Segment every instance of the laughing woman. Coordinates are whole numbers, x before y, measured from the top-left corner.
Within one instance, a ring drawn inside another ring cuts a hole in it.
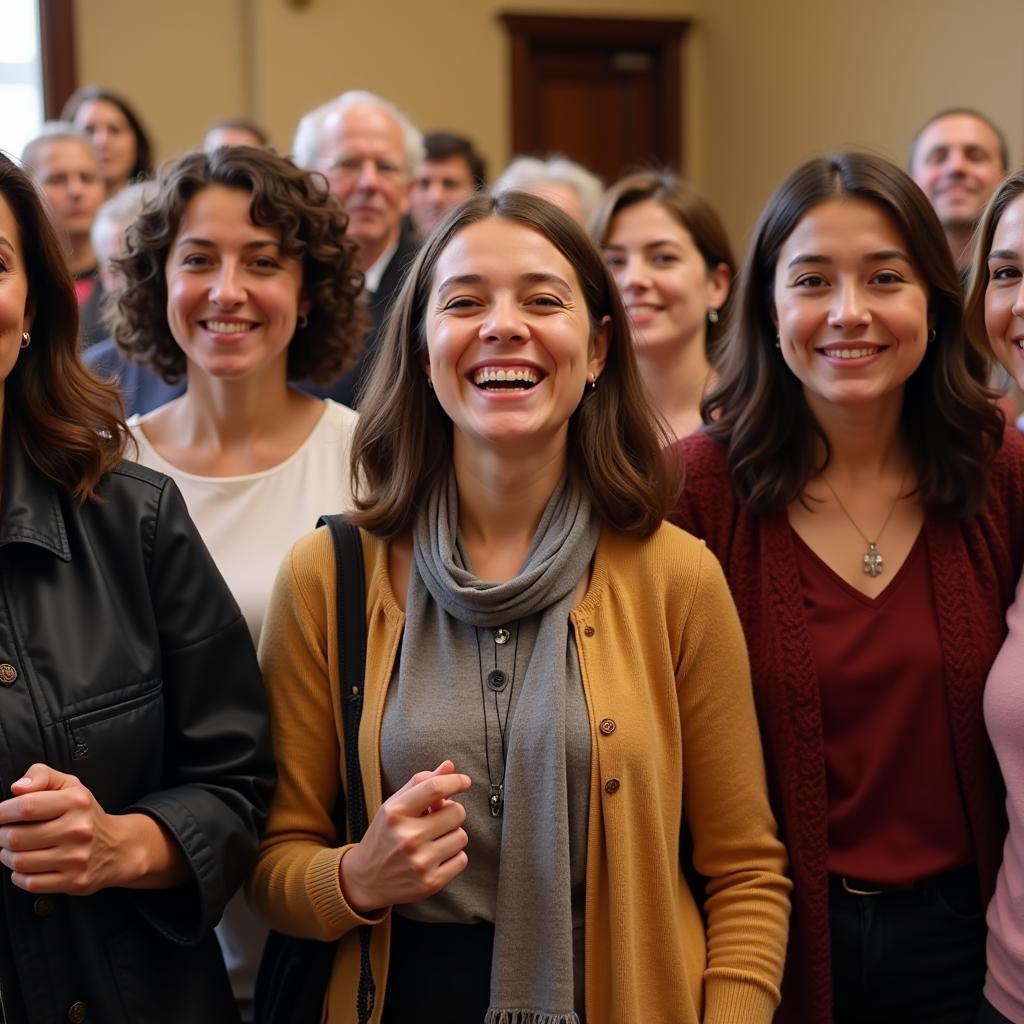
[[[338,693],[334,562],[326,530],[296,544],[279,576],[261,644],[282,779],[250,893],[276,928],[341,943],[325,1002],[331,1024],[355,1021],[360,924],[372,925],[370,963],[378,994],[371,1021],[530,1022],[769,1022],[776,1005],[788,911],[785,859],[768,808],[742,634],[717,562],[699,542],[661,521],[673,493],[632,353],[628,319],[603,261],[576,224],[545,200],[514,191],[470,199],[435,232],[411,269],[371,375],[355,442],[354,464],[367,488],[357,504],[367,571],[367,678],[359,748],[370,823],[362,842],[345,845],[330,823],[344,753]],[[707,886],[695,897],[685,878],[691,862]]]
[[[998,777],[982,726],[982,686],[1005,633],[1003,620],[1024,556],[1024,443],[1007,434],[985,388],[986,366],[963,338],[959,282],[939,222],[924,196],[902,171],[880,158],[855,153],[809,161],[790,175],[765,207],[740,278],[737,318],[724,344],[720,382],[704,403],[706,430],[682,442],[688,477],[676,519],[706,541],[722,562],[746,630],[771,789],[794,872],[794,917],[780,1020],[805,1024],[837,1022],[973,1022],[985,966],[983,902],[992,892],[1004,827]]]

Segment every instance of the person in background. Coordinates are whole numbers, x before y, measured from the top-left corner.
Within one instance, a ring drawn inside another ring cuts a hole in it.
[[[71,122],[90,136],[96,149],[108,198],[133,181],[153,175],[154,164],[151,143],[139,117],[127,101],[117,93],[99,86],[91,85],[76,90],[66,102],[61,114],[62,120]]]
[[[1020,740],[1024,711],[1024,691],[1020,688],[1024,663],[1024,574],[1007,615],[1008,635],[989,673],[984,695],[985,721],[1004,779],[1009,827],[994,895],[987,909],[987,968],[983,1003],[976,1024],[1022,1024],[1024,1020],[1024,762]],[[1018,386],[1024,386],[1024,172],[1019,170],[1004,180],[992,197],[981,219],[974,249],[972,280],[966,304],[966,324],[971,341],[988,359],[995,357]]]
[[[88,136],[70,124],[63,122],[47,122],[36,137],[27,143],[22,154],[22,165],[41,188],[60,235],[65,242],[68,264],[73,277],[78,304],[82,345],[89,346],[104,336],[101,313],[104,291],[98,271],[98,263],[91,241],[90,231],[105,194],[95,150]]]
[[[720,568],[701,543],[662,522],[675,490],[633,357],[629,322],[608,271],[581,227],[546,200],[512,190],[468,199],[428,240],[397,301],[369,380],[354,449],[353,475],[362,482],[355,513],[367,566],[367,672],[359,748],[369,825],[359,844],[344,844],[331,822],[343,756],[333,544],[325,529],[300,539],[281,568],[261,642],[281,776],[260,861],[247,890],[268,921],[291,934],[339,942],[323,1012],[330,1024],[355,1022],[361,924],[373,926],[368,958],[376,990],[372,1024],[425,1020],[461,1024],[503,1020],[579,1023],[769,1024],[778,999],[790,888],[768,804],[743,638]],[[686,881],[690,867],[708,877],[696,896]]]
[[[292,148],[297,166],[322,173],[331,192],[339,198],[349,218],[348,234],[358,245],[358,267],[362,271],[373,325],[354,368],[323,393],[354,408],[358,403],[360,387],[375,350],[379,331],[417,247],[413,237],[403,230],[414,173],[424,156],[422,135],[402,112],[388,101],[365,91],[348,91],[307,114],[300,120]]]
[[[30,179],[0,155],[0,718],[0,906],[0,986],[4,1024],[35,1024],[42,1021],[102,1021],[106,1024],[229,1024],[238,1017],[213,928],[254,858],[274,778],[264,689],[245,622],[198,535],[174,483],[123,458],[127,438],[114,393],[80,365],[75,294],[61,248]]]
[[[592,221],[592,234],[616,280],[634,328],[637,362],[652,402],[677,440],[701,426],[700,403],[712,373],[710,353],[726,328],[729,291],[736,268],[726,230],[712,206],[694,188],[671,173],[650,171],[624,177],[608,190]]]
[[[510,189],[520,189],[542,197],[556,204],[581,225],[586,227],[595,213],[605,190],[599,178],[578,164],[560,155],[553,155],[543,159],[519,155],[512,160],[492,186],[494,192]]]
[[[98,376],[118,385],[127,416],[143,415],[185,393],[185,379],[169,384],[149,367],[125,358],[108,329],[104,328],[104,339],[91,346],[84,354],[83,361]],[[127,186],[101,206],[94,220],[91,233],[92,243],[104,292],[109,296],[114,294],[122,281],[113,262],[124,254],[125,231],[139,217],[145,204],[156,197],[157,187],[151,180]]]
[[[415,172],[411,194],[410,218],[416,235],[420,241],[425,240],[447,213],[477,191],[486,187],[486,165],[484,159],[476,152],[471,141],[462,136],[446,132],[432,132],[424,136],[425,155]]]
[[[959,271],[965,273],[970,266],[972,236],[986,204],[1009,168],[1008,146],[1002,131],[989,119],[979,112],[968,108],[951,108],[937,113],[918,131],[911,145],[908,166],[911,176],[924,192],[935,209],[943,228],[953,259]]]
[[[257,125],[249,120],[238,118],[228,118],[217,122],[208,129],[203,141],[202,149],[209,153],[222,146],[242,146],[265,147],[269,145],[269,140],[264,131]]]
[[[356,415],[350,408],[297,391],[289,381],[330,379],[352,359],[365,325],[355,243],[346,235],[346,215],[314,177],[269,150],[244,146],[190,154],[163,168],[157,194],[128,229],[125,255],[114,263],[123,278],[113,315],[113,334],[128,356],[144,361],[167,380],[188,379],[184,395],[129,424],[141,464],[164,472],[177,482],[207,546],[242,609],[254,640],[258,641],[273,578],[289,546],[324,514],[345,510],[352,504],[349,452]],[[243,1013],[247,1016],[265,933],[239,896],[228,907],[218,931]]]
[[[705,429],[679,443],[687,475],[674,520],[706,541],[721,560],[745,628],[775,810],[793,864],[794,914],[779,1021],[788,1024],[974,1023],[985,973],[984,903],[992,895],[1005,828],[1000,781],[981,718],[984,682],[1005,635],[1004,617],[1024,561],[1024,439],[1007,430],[984,384],[988,367],[964,339],[960,284],[935,211],[906,173],[878,156],[844,153],[810,160],[787,177],[763,211],[739,277],[735,316],[716,364],[720,378],[704,402]]]

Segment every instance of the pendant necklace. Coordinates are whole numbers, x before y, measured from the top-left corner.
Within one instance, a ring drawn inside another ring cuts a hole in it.
[[[863,572],[875,578],[883,572],[884,560],[882,553],[877,549],[877,543],[892,517],[900,500],[903,496],[903,488],[906,481],[907,472],[905,468],[899,487],[896,498],[893,502],[885,519],[878,531],[874,540],[869,539],[850,514],[834,489],[822,472],[820,477],[834,498],[839,508],[867,545],[867,549],[862,558]]]
[[[503,813],[509,715],[514,691],[519,637],[519,622],[515,627],[515,636],[513,648],[513,661],[511,675],[498,668],[498,650],[508,644],[511,634],[506,627],[498,627],[490,631],[494,644],[494,668],[484,675],[479,628],[474,630],[477,643],[481,699],[484,724],[485,746],[485,756],[489,786],[488,805],[491,816],[497,818]],[[493,698],[495,716],[501,741],[502,759],[501,775],[496,782],[491,768],[487,697],[488,690]],[[508,691],[503,716],[498,697]]]

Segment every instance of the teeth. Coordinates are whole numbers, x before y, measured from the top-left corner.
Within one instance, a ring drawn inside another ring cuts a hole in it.
[[[826,353],[833,358],[848,359],[862,358],[876,354],[878,350],[873,348],[858,348],[854,349],[836,349],[830,350]]]
[[[213,333],[224,333],[226,334],[239,333],[249,330],[252,324],[248,323],[214,321],[206,321],[206,328]]]
[[[476,371],[473,378],[474,384],[479,385],[495,382],[523,382],[533,385],[537,384],[539,379],[537,373],[531,368],[508,368],[486,367]]]

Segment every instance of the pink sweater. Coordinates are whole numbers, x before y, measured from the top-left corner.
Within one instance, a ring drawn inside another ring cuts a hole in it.
[[[1015,602],[1007,613],[1008,634],[988,676],[984,697],[985,722],[998,759],[1007,790],[1006,805],[1009,827],[995,893],[987,912],[988,935],[987,948],[988,973],[985,984],[985,996],[997,1010],[1014,1022],[1024,1022],[1024,745],[1020,742],[1024,729],[1024,580],[1023,575],[1017,587]]]

